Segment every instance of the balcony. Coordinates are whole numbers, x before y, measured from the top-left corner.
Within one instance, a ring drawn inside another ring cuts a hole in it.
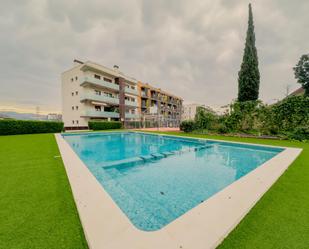
[[[147,98],[148,98],[148,96],[147,92],[145,92],[141,91],[141,96]]]
[[[159,95],[157,93],[151,92],[151,98],[156,100],[159,99]]]
[[[86,100],[91,100],[100,102],[113,104],[115,105],[119,105],[119,99],[117,98],[110,97],[102,95],[98,95],[89,93],[81,96],[80,101],[82,102]]]
[[[96,86],[98,87],[102,87],[114,90],[119,91],[119,85],[102,80],[91,77],[82,77],[80,83],[81,81],[80,85],[83,86],[91,84]]]
[[[126,93],[134,95],[138,95],[138,91],[137,88],[133,89],[130,87],[125,87],[125,93]]]
[[[127,100],[125,100],[125,105],[128,106],[137,107],[138,105],[138,103],[136,102],[131,101]]]
[[[120,118],[119,113],[115,112],[96,111],[94,110],[86,110],[82,115],[82,116],[89,117],[106,118]]]
[[[125,113],[125,118],[138,119],[142,118],[141,117],[141,115],[139,114]]]

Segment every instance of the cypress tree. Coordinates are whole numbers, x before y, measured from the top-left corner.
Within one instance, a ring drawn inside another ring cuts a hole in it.
[[[257,51],[255,45],[255,36],[252,11],[251,4],[249,4],[249,16],[247,33],[245,46],[242,64],[241,63],[241,68],[238,74],[238,101],[241,102],[248,101],[257,100],[259,96],[259,91],[260,75],[258,67],[258,60]]]

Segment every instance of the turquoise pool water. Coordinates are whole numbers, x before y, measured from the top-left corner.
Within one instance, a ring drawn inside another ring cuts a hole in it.
[[[201,203],[227,186],[256,168],[282,151],[284,149],[204,140],[163,136],[129,132],[111,133],[73,134],[63,135],[65,139],[112,198],[137,228],[147,231],[158,230]]]

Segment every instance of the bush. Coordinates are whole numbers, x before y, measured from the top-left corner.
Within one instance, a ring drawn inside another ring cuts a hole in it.
[[[299,127],[295,129],[294,130],[294,131],[290,133],[288,137],[291,139],[293,139],[301,141],[305,140],[309,140],[309,127]]]
[[[298,140],[309,140],[309,97],[303,96],[293,96],[284,99],[276,104],[270,105],[266,105],[259,101],[234,102],[230,106],[230,111],[222,115],[218,116],[210,110],[203,108],[198,108],[195,118],[195,122],[191,121],[182,122],[180,129],[186,132],[193,132],[201,134],[212,132],[217,132],[222,134],[227,133],[242,133],[258,135],[273,135]]]
[[[118,129],[122,128],[122,125],[120,121],[89,121],[88,123],[89,129],[96,130],[103,130],[114,129]]]
[[[201,106],[197,108],[195,118],[195,127],[198,129],[205,129],[209,130],[212,129],[215,124],[217,118],[215,113],[211,110]]]
[[[180,125],[180,130],[184,131],[185,132],[192,132],[195,128],[195,122],[191,120],[185,120],[187,121],[182,121]]]
[[[225,124],[226,123],[219,123],[217,127],[217,131],[222,134],[225,134],[229,132],[229,130]]]
[[[25,134],[46,133],[54,133],[61,132],[63,129],[63,122],[41,121],[16,120],[0,120],[0,135],[6,135]]]
[[[294,131],[298,127],[304,127],[308,126],[309,122],[309,97],[297,96],[292,96],[281,101],[273,106],[273,115],[272,119],[278,130],[283,131]]]

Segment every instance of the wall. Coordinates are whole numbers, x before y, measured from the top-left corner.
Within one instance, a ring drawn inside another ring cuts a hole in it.
[[[87,126],[87,121],[83,118],[80,117],[82,112],[84,111],[84,105],[80,102],[80,98],[83,93],[83,87],[80,86],[80,80],[84,77],[84,73],[79,68],[83,65],[78,65],[67,71],[62,74],[61,78],[62,84],[62,111],[64,126],[66,127],[70,126],[71,127]],[[72,110],[72,106],[74,106],[74,110]],[[78,106],[78,110],[76,110],[76,106]],[[76,95],[76,91],[79,93]],[[75,94],[72,96],[72,92]],[[74,120],[74,125],[72,121],[72,120]],[[73,77],[73,81],[71,80]]]

